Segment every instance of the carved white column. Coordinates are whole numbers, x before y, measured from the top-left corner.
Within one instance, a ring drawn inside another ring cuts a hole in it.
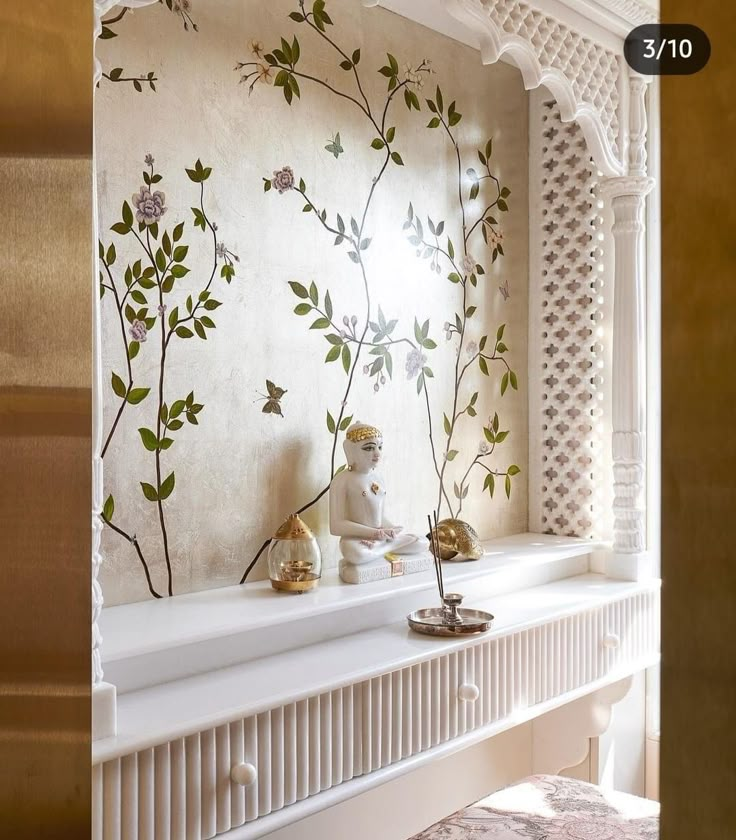
[[[645,294],[645,276],[643,246],[645,198],[654,185],[654,180],[645,176],[625,176],[603,180],[600,193],[611,201],[614,219],[613,227],[615,271],[614,280],[614,298],[612,402],[614,495],[614,537],[613,554],[609,559],[607,571],[611,577],[638,580],[650,573],[646,547],[644,487],[646,451],[645,438],[646,418],[645,375],[646,347],[644,322]]]
[[[643,176],[647,174],[646,163],[647,159],[646,144],[647,126],[646,91],[651,78],[631,72],[629,82],[629,139],[628,158],[630,175]]]

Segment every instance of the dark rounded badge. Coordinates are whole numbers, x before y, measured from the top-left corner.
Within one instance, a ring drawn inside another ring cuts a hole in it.
[[[647,24],[634,28],[626,38],[624,45],[624,54],[627,62],[633,70],[644,75],[690,75],[702,70],[710,59],[711,49],[709,38],[703,30],[691,24]]]

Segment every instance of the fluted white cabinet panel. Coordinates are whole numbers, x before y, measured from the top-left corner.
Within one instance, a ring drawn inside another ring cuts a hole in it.
[[[369,774],[474,731],[502,724],[504,720],[607,679],[616,679],[655,659],[658,652],[658,591],[652,588],[598,607],[493,638],[474,638],[458,649],[400,669],[275,708],[145,750],[105,762],[93,771],[93,837],[97,840],[206,840],[362,775]],[[257,778],[245,787],[230,780],[231,768],[245,763],[254,766]],[[469,699],[459,699],[460,686]]]

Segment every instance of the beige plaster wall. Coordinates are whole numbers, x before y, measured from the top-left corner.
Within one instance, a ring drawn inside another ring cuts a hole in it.
[[[122,66],[126,76],[155,70],[157,91],[136,92],[129,83],[103,81],[95,99],[100,221],[104,244],[116,241],[118,269],[141,255],[134,240],[108,232],[141,184],[144,155],[152,153],[167,207],[165,226],[187,221],[188,274],[170,295],[168,312],[205,284],[212,264],[211,239],[190,225],[199,190],[183,172],[198,158],[212,169],[204,201],[223,243],[240,257],[231,286],[216,278],[212,293],[224,304],[212,314],[218,326],[207,339],[173,340],[168,354],[165,393],[169,404],[192,390],[203,407],[196,427],[186,423],[162,458],[164,475],[176,471],[176,488],[164,504],[175,594],[236,583],[259,547],[287,515],[313,497],[329,479],[331,437],[326,428],[326,410],[338,414],[348,380],[340,363],[323,363],[329,346],[320,331],[308,329],[315,317],[298,317],[289,280],[331,291],[336,321],[355,314],[362,324],[367,311],[359,272],[294,192],[263,192],[263,178],[287,164],[306,182],[309,195],[330,217],[359,215],[382,157],[369,146],[376,133],[355,106],[316,84],[301,80],[301,99],[288,106],[279,89],[258,83],[250,97],[233,65],[252,59],[247,42],[257,38],[268,48],[297,33],[301,47],[300,70],[352,93],[351,75],[340,69],[328,43],[288,18],[297,3],[215,0],[191,7],[199,31],[184,31],[181,19],[161,5],[138,10],[115,25],[118,36],[97,46],[105,71]],[[461,240],[455,154],[439,130],[425,128],[431,115],[423,101],[440,83],[446,103],[455,98],[463,119],[456,129],[465,167],[479,167],[476,150],[494,137],[493,171],[511,191],[508,214],[500,214],[506,255],[493,265],[479,235],[471,251],[489,270],[471,294],[478,311],[468,325],[471,340],[506,324],[507,359],[518,375],[519,390],[498,394],[502,367],[492,364],[489,378],[473,366],[461,388],[461,401],[478,389],[477,418],[462,417],[453,446],[460,451],[447,474],[460,477],[483,439],[482,425],[495,410],[509,435],[492,460],[497,469],[519,465],[510,501],[499,487],[493,500],[481,492],[483,473],[475,473],[462,515],[486,538],[524,531],[527,526],[527,101],[518,71],[504,64],[484,68],[476,51],[381,9],[364,9],[358,0],[344,0],[327,5],[335,25],[327,33],[350,51],[361,48],[360,73],[367,98],[382,110],[387,79],[377,72],[391,52],[401,65],[431,58],[433,73],[419,93],[423,111],[410,113],[397,96],[389,117],[405,166],[390,165],[377,187],[365,231],[373,240],[365,256],[374,320],[378,303],[387,317],[400,319],[394,335],[413,338],[413,319],[427,320],[438,349],[425,351],[435,377],[429,382],[434,434],[439,447],[444,439],[441,414],[451,406],[457,340],[445,341],[443,326],[461,306],[461,288],[429,270],[429,260],[418,259],[402,228],[409,200],[422,218],[445,219],[445,234]],[[406,345],[397,345],[392,378],[376,392],[359,365],[346,407],[349,414],[382,427],[385,437],[385,471],[392,519],[419,531],[437,497],[425,405],[405,373]],[[138,539],[158,590],[165,593],[165,570],[157,506],[142,497],[139,481],[154,482],[153,456],[142,447],[137,428],[155,425],[160,338],[156,324],[133,364],[135,385],[154,389],[142,403],[125,410],[104,460],[106,492],[115,497],[115,523]],[[107,605],[149,598],[139,561],[128,541],[106,528],[101,579]],[[125,373],[124,347],[110,294],[103,302],[106,435],[119,405],[109,385],[111,371]],[[318,534],[326,567],[337,564],[336,541],[328,535],[326,497],[303,516]],[[287,390],[281,401],[284,417],[261,413],[266,378]],[[338,130],[344,151],[337,160],[324,148]],[[467,207],[472,220],[482,208],[483,193]],[[265,576],[264,555],[249,578]],[[507,279],[511,296],[505,301],[498,288]]]

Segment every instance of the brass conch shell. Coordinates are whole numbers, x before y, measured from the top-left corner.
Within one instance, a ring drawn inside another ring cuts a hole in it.
[[[484,551],[476,531],[467,523],[461,520],[453,518],[448,518],[440,521],[435,530],[440,549],[440,559],[445,560],[478,560],[483,556]],[[431,539],[429,533],[427,538]]]

